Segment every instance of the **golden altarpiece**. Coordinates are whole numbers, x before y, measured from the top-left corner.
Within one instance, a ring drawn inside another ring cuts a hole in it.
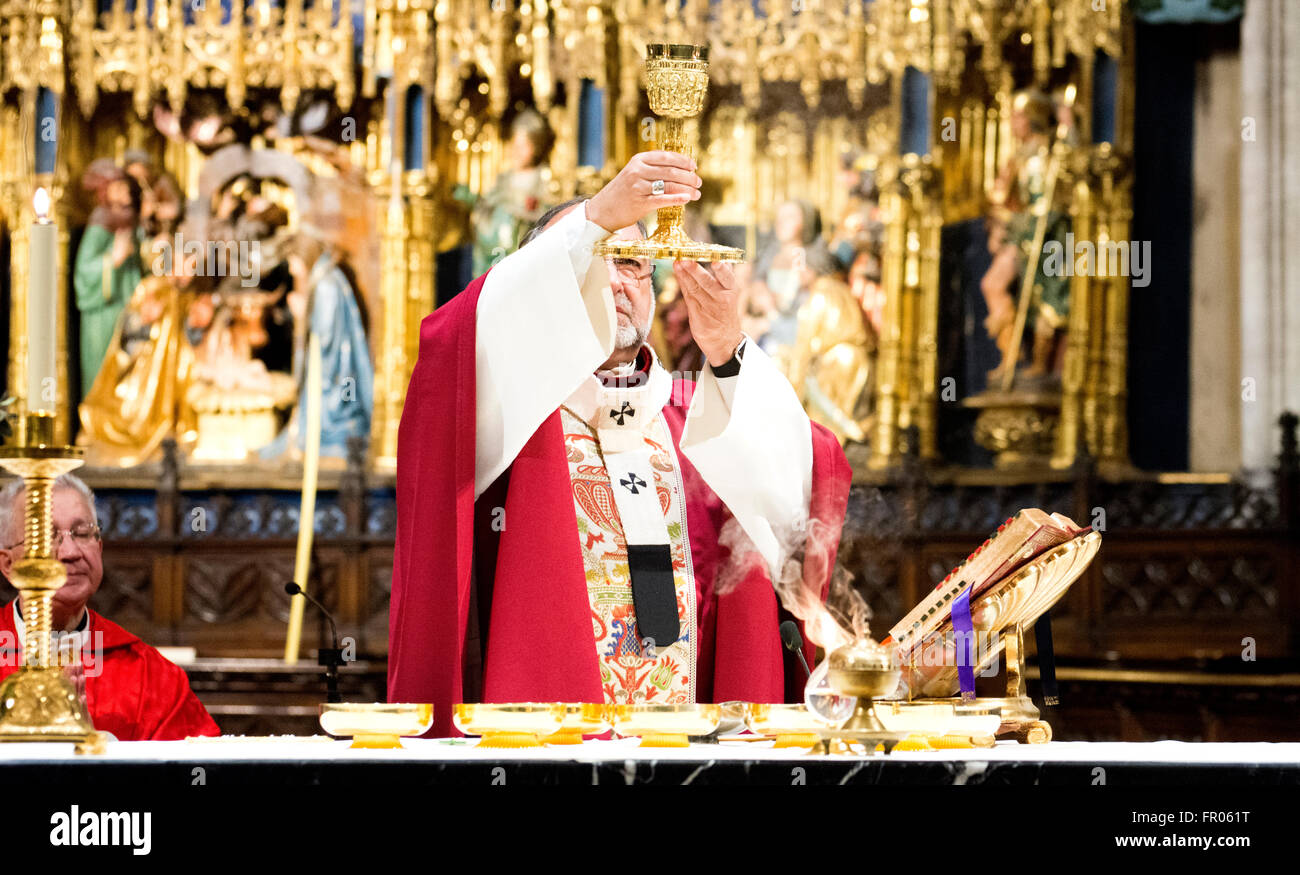
[[[207,112],[241,130],[244,148],[285,152],[293,164],[266,187],[287,209],[290,226],[309,226],[344,253],[369,311],[374,374],[369,470],[391,471],[406,384],[417,353],[419,322],[450,289],[435,289],[437,255],[468,240],[466,209],[452,194],[458,186],[476,196],[489,189],[503,167],[510,120],[526,108],[541,115],[554,133],[548,184],[556,197],[592,191],[634,151],[654,145],[654,127],[640,79],[646,43],[709,43],[712,95],[695,133],[708,187],[703,213],[714,226],[728,227],[752,257],[782,202],[799,197],[833,218],[846,211],[845,168],[870,171],[879,221],[877,330],[867,355],[856,460],[864,471],[895,468],[914,426],[921,458],[939,461],[937,408],[952,399],[939,363],[940,235],[944,224],[983,216],[1015,141],[1011,128],[1012,105],[1021,90],[1071,91],[1076,129],[1050,149],[1056,175],[1051,208],[1069,215],[1075,242],[1127,239],[1131,133],[1130,30],[1119,2],[1097,13],[1089,2],[1003,2],[999,0],[892,0],[796,3],[497,0],[289,0],[40,2],[0,9],[3,220],[10,237],[11,289],[26,288],[26,232],[34,187],[49,186],[61,235],[61,270],[71,271],[69,232],[87,221],[78,179],[93,159],[142,152],[176,178],[190,201],[216,193],[204,168],[213,152],[190,137],[164,136],[160,117],[184,122]],[[1006,466],[1028,461],[1067,467],[1083,444],[1103,463],[1125,464],[1126,277],[1074,275],[1057,393],[1047,406],[1003,399],[983,407],[974,433]],[[32,152],[42,121],[38,93],[55,97],[58,158],[51,172],[37,174]],[[8,386],[25,387],[25,296],[11,293]],[[298,117],[309,100],[324,101],[335,120],[328,133],[267,134],[278,119]],[[65,306],[59,310],[62,379],[75,344]],[[1098,58],[1119,67],[1106,95],[1094,95]],[[57,413],[58,437],[70,438],[77,412],[69,405]],[[1105,139],[1091,128],[1099,100],[1113,117]],[[904,143],[909,123],[924,130]]]

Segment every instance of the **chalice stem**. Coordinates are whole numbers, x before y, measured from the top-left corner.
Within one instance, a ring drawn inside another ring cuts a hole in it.
[[[691,157],[690,150],[686,141],[685,119],[678,117],[667,117],[660,120],[663,136],[660,144],[662,149],[679,153]],[[667,241],[677,239],[684,226],[685,209],[683,205],[668,206],[657,209],[657,229],[661,229],[655,236]]]

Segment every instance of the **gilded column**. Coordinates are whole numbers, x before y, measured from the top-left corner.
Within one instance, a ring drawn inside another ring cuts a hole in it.
[[[397,435],[410,369],[415,361],[409,354],[408,306],[409,265],[407,254],[408,230],[408,210],[401,189],[401,174],[385,174],[388,180],[375,185],[375,189],[386,195],[379,203],[376,226],[381,229],[380,270],[380,292],[382,303],[382,341],[376,348],[375,414],[373,418],[371,445],[374,463],[377,468],[392,470],[396,467]],[[414,339],[418,345],[418,330]]]
[[[1110,277],[1105,288],[1105,306],[1102,379],[1103,393],[1099,401],[1100,435],[1096,453],[1099,463],[1116,466],[1128,466],[1127,399],[1127,325],[1129,309],[1130,279],[1126,276]],[[1100,190],[1104,193],[1111,235],[1111,239],[1123,242],[1130,240],[1131,204],[1131,177],[1129,162],[1123,160],[1106,144],[1100,144],[1095,154],[1096,174],[1101,180]]]
[[[881,200],[887,226],[881,277],[885,289],[884,323],[877,360],[876,421],[868,464],[874,470],[895,465],[904,453],[901,432],[915,423],[920,433],[919,454],[928,458],[936,456],[937,327],[940,170],[928,158],[910,154],[901,157],[895,169],[884,170]]]
[[[1089,317],[1091,309],[1090,288],[1094,280],[1086,275],[1076,274],[1070,280],[1070,312],[1067,326],[1065,359],[1063,364],[1061,410],[1055,438],[1052,460],[1053,467],[1066,468],[1072,464],[1080,449],[1080,436],[1084,434],[1084,411],[1085,391],[1089,382],[1089,325],[1094,323]],[[1077,240],[1093,240],[1095,235],[1092,190],[1088,176],[1087,155],[1076,151],[1071,162],[1065,169],[1060,190],[1071,192],[1070,203],[1071,228]],[[1097,448],[1093,445],[1089,450],[1095,454]]]

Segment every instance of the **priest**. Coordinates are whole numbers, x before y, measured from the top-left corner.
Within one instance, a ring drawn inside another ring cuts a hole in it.
[[[672,151],[638,153],[594,198],[564,203],[541,218],[522,246],[422,323],[419,359],[412,373],[398,436],[397,525],[390,618],[389,701],[434,703],[435,735],[451,735],[454,702],[558,701],[663,704],[737,700],[780,702],[799,696],[803,679],[787,668],[779,632],[785,604],[801,619],[825,598],[847,499],[849,469],[835,436],[809,421],[792,389],[765,354],[740,331],[737,282],[727,266],[677,262],[672,266],[687,304],[691,331],[708,361],[700,374],[669,376],[646,341],[654,312],[649,260],[596,258],[591,247],[611,234],[637,240],[640,216],[700,198],[694,161]]]
[[[111,733],[118,740],[182,740],[189,736],[216,736],[221,731],[192,691],[185,672],[139,638],[86,606],[99,587],[103,577],[102,544],[91,491],[80,479],[69,473],[56,478],[52,498],[56,556],[67,570],[66,584],[55,593],[52,609],[54,638],[53,652],[64,666],[80,664],[87,707],[95,729]],[[21,559],[25,550],[23,516],[25,489],[22,479],[12,478],[0,490],[0,574],[10,581],[14,563]],[[0,681],[19,668],[27,636],[19,597],[0,609]]]

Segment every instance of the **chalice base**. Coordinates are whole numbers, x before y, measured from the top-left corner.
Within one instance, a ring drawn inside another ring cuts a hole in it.
[[[492,731],[485,731],[476,747],[483,748],[517,749],[541,747],[542,745],[535,733],[507,731],[496,732]]]
[[[563,729],[541,739],[542,743],[549,745],[579,745],[583,743],[583,736],[580,730],[573,729]]]
[[[646,733],[641,736],[640,747],[677,748],[689,748],[689,736],[683,733]]]
[[[817,733],[813,732],[782,733],[776,737],[773,747],[774,749],[795,748],[811,748],[818,744],[821,739]]]
[[[97,735],[85,706],[71,682],[60,669],[51,667],[23,667],[0,683],[0,742],[71,742],[82,744],[94,741]]]
[[[358,733],[353,736],[353,741],[349,749],[382,750],[380,749],[402,749],[401,738],[398,734],[378,733]]]

